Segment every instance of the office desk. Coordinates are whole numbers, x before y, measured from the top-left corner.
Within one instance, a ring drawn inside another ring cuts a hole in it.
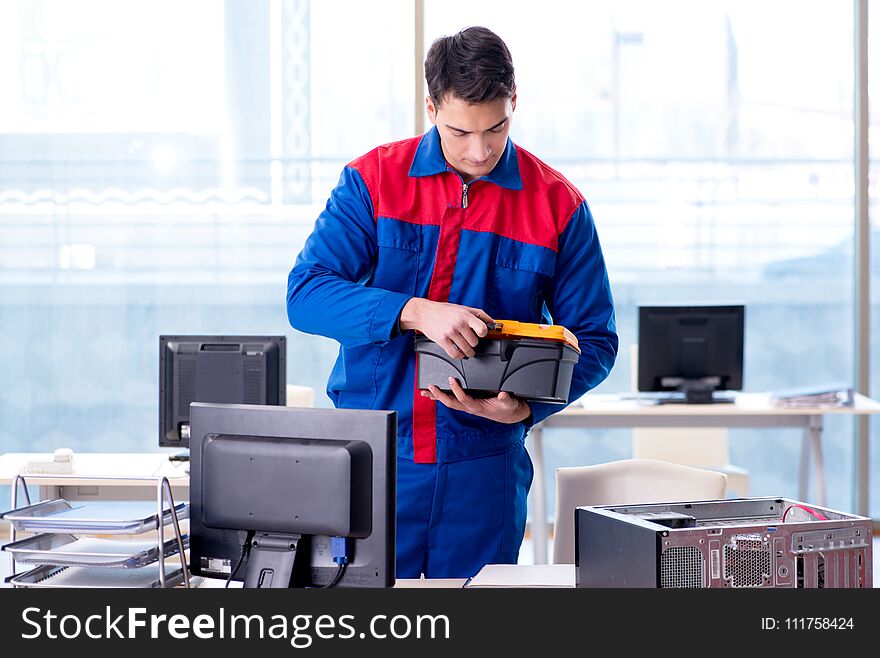
[[[83,453],[75,452],[73,459],[73,473],[66,475],[43,475],[26,473],[25,468],[27,463],[34,460],[52,461],[52,453],[7,453],[0,456],[0,485],[12,485],[16,476],[20,474],[24,476],[28,485],[39,485],[39,500],[59,498],[70,500],[156,500],[156,478],[164,476],[168,478],[175,500],[188,500],[189,475],[187,471],[188,463],[170,462],[167,453]]]
[[[485,566],[477,575],[470,579],[460,578],[415,578],[397,579],[393,588],[462,588],[466,587],[477,588],[483,587],[570,588],[575,586],[576,577],[574,564],[544,565],[520,564],[491,564]],[[196,586],[207,588],[225,588],[225,580],[198,576]],[[241,588],[244,584],[238,580],[230,583],[230,588]]]
[[[801,450],[798,500],[808,500],[809,460],[812,452],[817,504],[826,505],[826,490],[821,442],[824,415],[867,415],[880,413],[880,403],[857,393],[852,407],[818,407],[788,408],[773,405],[768,394],[745,393],[738,395],[734,404],[652,404],[633,399],[629,396],[588,394],[570,406],[533,427],[530,433],[530,453],[536,469],[531,493],[535,564],[547,563],[548,526],[546,506],[547,486],[554,483],[545,483],[542,434],[545,428],[579,428],[584,429],[654,427],[800,428],[804,431]],[[856,467],[858,499],[867,499],[869,482],[860,476]],[[867,515],[867,510],[857,510],[858,514]]]
[[[461,589],[468,580],[464,578],[430,579],[421,578],[419,579],[397,579],[393,587],[396,589],[403,588],[409,589],[416,588],[452,588]],[[225,588],[225,580],[213,578],[199,577],[194,577],[197,579],[195,586],[199,588]],[[239,581],[234,581],[229,584],[229,589],[239,588],[243,588],[243,583]]]

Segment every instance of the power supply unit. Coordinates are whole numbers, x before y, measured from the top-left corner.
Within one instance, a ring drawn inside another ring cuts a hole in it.
[[[759,497],[721,500],[606,506],[583,506],[575,509],[575,555],[576,587],[697,588],[866,588],[872,587],[872,519],[782,498]]]

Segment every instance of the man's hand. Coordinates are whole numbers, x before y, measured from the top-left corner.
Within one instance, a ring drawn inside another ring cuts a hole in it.
[[[421,395],[433,400],[439,401],[449,408],[479,416],[501,423],[510,424],[522,421],[529,417],[531,413],[530,406],[525,402],[503,391],[496,397],[485,399],[474,398],[468,395],[457,380],[450,376],[449,381],[453,395],[446,394],[435,385],[430,385],[428,391],[421,391]]]
[[[458,359],[474,356],[479,339],[488,333],[487,322],[495,322],[490,316],[480,309],[448,303],[436,302],[421,298],[414,297],[402,308],[399,324],[402,330],[417,330],[442,347],[451,358]]]

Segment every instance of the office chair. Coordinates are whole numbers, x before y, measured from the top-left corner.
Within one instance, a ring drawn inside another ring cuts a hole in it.
[[[556,505],[553,546],[553,564],[574,563],[574,511],[576,507],[586,505],[613,505],[724,499],[727,476],[723,473],[655,460],[630,459],[589,466],[556,468]]]
[[[314,402],[315,392],[312,387],[288,384],[286,387],[286,406],[291,407],[314,407]]]
[[[632,438],[632,457],[636,459],[653,459],[721,472],[727,475],[728,488],[726,495],[732,494],[738,497],[748,497],[750,474],[748,470],[730,463],[729,453],[728,432],[727,428],[706,427],[683,427],[681,428],[634,428]],[[638,345],[634,344],[630,348],[631,364],[631,389],[637,393],[637,377]]]
[[[633,428],[632,457],[640,459],[652,459],[721,472],[727,476],[727,494],[732,494],[737,497],[747,497],[749,493],[749,471],[729,463],[728,433],[725,428]]]

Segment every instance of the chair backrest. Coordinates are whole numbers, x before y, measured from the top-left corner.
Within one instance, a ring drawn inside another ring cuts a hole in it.
[[[574,562],[574,509],[583,505],[606,505],[693,501],[698,500],[716,500],[724,498],[727,477],[723,473],[655,460],[639,459],[631,459],[590,466],[564,467],[556,469],[556,506],[553,547],[553,563],[560,564]]]
[[[286,406],[291,407],[314,407],[314,402],[315,392],[312,387],[288,384],[286,387]]]
[[[704,428],[683,427],[679,428],[633,428],[632,457],[637,458],[661,460],[680,464],[705,467],[722,466],[729,464],[728,430],[724,428]]]

